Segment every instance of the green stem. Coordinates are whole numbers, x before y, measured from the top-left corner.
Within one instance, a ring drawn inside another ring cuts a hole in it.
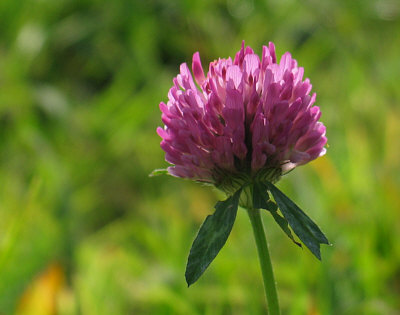
[[[269,313],[271,315],[279,315],[280,313],[278,298],[275,283],[272,266],[269,253],[266,239],[259,209],[249,209],[247,210],[251,222],[256,243],[257,247],[260,264],[262,272],[263,279],[267,301]]]

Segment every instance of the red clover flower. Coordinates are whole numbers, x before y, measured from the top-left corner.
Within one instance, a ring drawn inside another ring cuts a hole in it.
[[[270,42],[268,47],[264,46],[261,59],[250,47],[245,47],[243,42],[241,49],[234,58],[222,59],[210,63],[209,70],[205,76],[198,51],[193,55],[192,68],[195,82],[185,62],[180,67],[180,74],[173,80],[174,84],[169,92],[167,104],[161,102],[160,107],[165,128],[158,127],[157,131],[162,139],[161,146],[164,151],[166,160],[173,165],[167,169],[171,175],[211,183],[224,190],[231,191],[227,185],[232,179],[251,178],[265,178],[274,182],[283,174],[297,166],[305,164],[324,154],[327,140],[325,136],[325,126],[318,121],[321,115],[320,108],[314,105],[316,94],[310,95],[312,86],[308,79],[303,80],[304,69],[298,65],[288,52],[283,55],[278,64],[274,44]]]
[[[162,139],[161,146],[165,153],[165,160],[173,165],[163,171],[157,170],[152,174],[164,173],[213,185],[226,193],[229,198],[216,204],[214,214],[207,217],[200,229],[190,251],[185,274],[188,285],[196,282],[224,245],[233,226],[239,205],[246,209],[250,218],[257,246],[270,315],[280,314],[274,278],[259,209],[266,209],[285,233],[296,245],[303,246],[293,237],[292,230],[317,258],[321,259],[320,244],[329,244],[328,240],[315,223],[292,201],[274,185],[284,174],[325,154],[326,150],[325,126],[319,121],[321,114],[319,107],[315,106],[316,94],[310,94],[312,87],[308,78],[303,79],[304,70],[287,51],[278,63],[273,42],[263,47],[261,59],[250,47],[245,47],[244,42],[234,58],[220,59],[210,63],[208,73],[204,73],[198,51],[193,55],[192,66],[193,77],[186,63],[181,64],[179,73],[173,80],[173,85],[169,91],[167,103],[160,103],[164,128],[158,127],[157,132]]]

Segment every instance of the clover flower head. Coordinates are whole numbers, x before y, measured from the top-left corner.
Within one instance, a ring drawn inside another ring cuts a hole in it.
[[[312,87],[308,78],[303,80],[304,69],[298,66],[296,61],[288,51],[283,55],[278,63],[273,42],[263,47],[261,59],[254,51],[243,43],[234,59],[219,59],[210,63],[208,73],[204,73],[198,51],[193,56],[192,67],[193,77],[186,63],[181,64],[179,73],[173,80],[173,85],[169,91],[167,103],[161,102],[160,106],[164,128],[158,127],[157,132],[162,139],[161,146],[165,153],[165,160],[173,165],[168,168],[168,172],[174,176],[210,183],[222,188],[226,187],[227,179],[231,183],[237,180],[262,177],[273,182],[278,180],[281,175],[296,167],[307,163],[324,154],[327,140],[325,136],[326,127],[319,121],[321,114],[319,106],[314,106],[316,94],[310,94]]]

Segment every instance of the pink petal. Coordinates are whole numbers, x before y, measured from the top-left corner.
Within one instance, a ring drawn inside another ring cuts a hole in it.
[[[199,52],[197,52],[193,55],[192,64],[192,69],[196,82],[201,86],[204,82],[206,78],[205,77],[203,69],[200,58],[200,56]]]

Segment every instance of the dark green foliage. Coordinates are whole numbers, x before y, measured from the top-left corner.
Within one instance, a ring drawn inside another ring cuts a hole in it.
[[[253,187],[253,204],[254,208],[267,209],[273,217],[275,221],[289,238],[297,245],[301,247],[301,244],[295,240],[289,227],[286,219],[281,216],[278,212],[278,206],[271,200],[270,200],[266,184],[260,182],[256,182]]]
[[[224,201],[219,201],[216,205],[214,214],[207,216],[198,233],[191,248],[186,268],[185,276],[188,286],[194,283],[200,277],[222,248],[226,242],[231,231],[236,218],[239,202],[239,200],[242,189],[239,189],[236,193]]]
[[[266,184],[269,190],[273,196],[280,210],[294,232],[300,239],[310,250],[318,259],[321,259],[320,248],[320,244],[329,244],[329,242],[325,236],[314,222],[292,201],[282,192],[275,186],[271,183],[267,182]]]

